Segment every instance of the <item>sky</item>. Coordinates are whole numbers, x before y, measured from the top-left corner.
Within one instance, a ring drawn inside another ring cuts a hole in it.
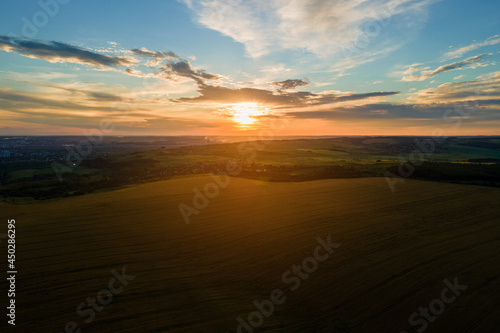
[[[275,135],[438,135],[499,135],[500,121],[500,2],[495,0],[143,0],[19,0],[0,3],[0,135],[78,135],[102,132],[107,135],[254,135],[273,127]]]

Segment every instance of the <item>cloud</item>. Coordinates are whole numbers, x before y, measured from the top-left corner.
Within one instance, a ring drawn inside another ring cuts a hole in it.
[[[293,89],[297,87],[307,86],[309,83],[309,78],[308,80],[307,78],[303,80],[299,79],[289,79],[282,81],[275,82],[271,82],[270,84],[279,88],[279,90],[284,90]]]
[[[436,1],[428,0],[389,0],[365,1],[339,0],[335,1],[313,0],[256,0],[252,1],[230,0],[183,0],[195,14],[198,22],[208,28],[219,32],[244,45],[247,53],[253,57],[259,57],[278,50],[305,50],[321,57],[338,53],[342,46],[350,46],[367,37],[373,38],[389,23],[403,27],[409,30],[415,30],[416,26],[426,18],[429,5]]]
[[[100,84],[72,82],[72,79],[65,82],[54,83],[45,81],[41,82],[37,80],[22,80],[27,84],[32,85],[25,90],[21,90],[6,88],[0,88],[0,108],[7,111],[18,112],[22,111],[38,113],[42,111],[60,113],[76,112],[82,114],[95,115],[95,111],[100,111],[113,113],[122,110],[126,110],[133,105],[135,110],[144,110],[161,105],[164,106],[168,100],[162,99],[160,95],[153,96],[148,90],[143,91],[148,94],[140,95],[138,91],[128,89],[122,86],[112,86]]]
[[[276,64],[276,65],[265,67],[260,69],[260,72],[274,74],[279,74],[292,71],[292,69],[291,68],[287,68],[284,64]]]
[[[71,88],[67,86],[46,84],[43,84],[42,87],[46,87],[60,90],[64,91],[69,92],[72,100],[74,100],[78,98],[80,102],[121,102],[125,103],[134,104],[138,103],[141,101],[125,97],[121,95],[114,93],[84,89]],[[142,101],[143,103],[146,101]]]
[[[333,105],[327,109],[313,110],[302,110],[298,111],[290,110],[285,114],[291,118],[306,119],[339,120],[348,119],[359,120],[372,119],[370,120],[381,119],[402,121],[406,119],[430,120],[442,121],[443,116],[452,112],[458,112],[462,111],[469,115],[466,121],[477,123],[492,120],[500,120],[500,71],[480,76],[475,80],[460,82],[452,82],[443,84],[436,88],[424,89],[413,93],[405,104],[379,103],[368,102],[364,104],[348,105]]]
[[[421,117],[422,115],[416,112],[416,110],[413,106],[409,105],[383,104],[364,104],[366,105],[348,106],[336,107],[329,110],[310,111],[288,112],[287,115],[294,118],[305,119],[341,120],[342,119],[356,119],[379,118],[385,119],[392,118],[410,118]]]
[[[106,114],[106,119],[113,122],[116,126],[115,134],[132,134],[151,135],[151,133],[165,133],[165,131],[178,135],[184,135],[190,133],[195,129],[206,134],[206,130],[210,128],[215,128],[221,125],[210,119],[205,119],[201,117],[195,118],[173,117],[144,112],[127,112],[125,118],[123,112],[110,112]],[[50,134],[50,129],[58,129],[51,134],[57,134],[66,133],[70,135],[81,135],[81,128],[96,129],[96,123],[95,117],[73,111],[69,112],[65,112],[39,111],[35,112],[27,111],[15,111],[12,118],[15,122],[16,132],[13,131],[6,127],[0,128],[0,132],[6,134],[10,132],[13,134],[25,133],[27,135],[33,135],[33,132]],[[16,123],[22,123],[25,128],[20,128]]]
[[[139,77],[153,77],[175,81],[182,77],[194,80],[198,84],[204,84],[206,80],[216,80],[222,78],[222,76],[209,73],[205,70],[193,68],[190,62],[181,58],[179,55],[171,51],[153,51],[146,48],[137,48],[129,50],[123,50],[120,52],[130,55],[129,57],[110,56],[83,49],[72,45],[53,41],[43,42],[37,40],[0,36],[0,49],[9,52],[15,52],[28,57],[42,59],[51,62],[66,62],[96,66],[99,70],[126,66],[123,72],[129,75]],[[154,70],[154,71],[143,70],[145,65]],[[148,59],[146,62],[140,61],[140,57]]]
[[[149,77],[153,76],[152,74],[144,73],[141,71],[136,69],[130,68],[126,68],[124,72],[129,75],[139,77]]]
[[[46,82],[54,80],[69,80],[74,81],[77,76],[74,74],[57,72],[53,71],[47,71],[43,71],[23,72],[23,73],[8,71],[0,71],[0,75],[2,76],[2,79],[7,79],[15,81],[35,81],[33,80],[39,81]]]
[[[139,49],[135,48],[130,50],[132,54],[142,58],[147,58],[150,60],[146,64],[148,67],[153,68],[161,64],[165,59],[172,60],[181,60],[181,57],[175,53],[171,51],[153,51],[143,47]]]
[[[373,98],[383,97],[395,95],[399,94],[399,92],[371,92],[369,93],[361,93],[355,94],[357,93],[341,94],[336,94],[322,93],[315,96],[320,96],[313,100],[311,104],[313,105],[332,104],[330,103],[344,102],[355,101]]]
[[[201,85],[198,90],[199,96],[190,98],[186,97],[173,100],[177,102],[202,103],[235,103],[248,102],[261,103],[271,105],[285,105],[296,104],[307,95],[313,95],[310,93],[297,92],[284,94],[275,94],[271,91],[263,89],[249,88],[240,88],[236,89],[219,86]]]
[[[473,50],[486,46],[490,46],[495,45],[500,43],[500,35],[496,35],[491,37],[482,42],[474,43],[457,49],[446,53],[445,58],[449,59],[453,59],[458,58],[467,53]]]
[[[414,93],[409,99],[422,103],[431,103],[454,102],[473,100],[480,100],[484,102],[488,100],[496,100],[500,99],[500,71],[479,77],[475,80],[460,82],[451,82],[440,85],[436,88],[424,89]]]
[[[382,103],[380,104],[369,104],[353,106],[342,106],[333,108],[329,110],[309,111],[287,112],[285,116],[301,119],[343,120],[353,119],[351,120],[397,120],[400,125],[404,119],[413,120],[440,120],[446,126],[446,122],[442,119],[444,115],[452,116],[451,112],[457,109],[457,104],[453,103],[423,104],[394,104]],[[500,120],[500,100],[485,102],[473,101],[469,104],[459,105],[459,109],[470,115],[467,119],[468,122],[481,122],[485,120]],[[480,108],[487,105],[492,105],[494,109],[488,108]],[[456,113],[457,117],[461,114]]]
[[[74,98],[67,98],[57,99],[53,98],[51,99],[40,96],[43,94],[36,94],[24,92],[14,91],[7,89],[0,89],[0,105],[2,109],[13,111],[25,110],[29,109],[44,110],[50,109],[69,110],[107,111],[118,111],[121,109],[117,108],[111,109],[109,105],[87,105],[74,102]],[[88,101],[122,101],[118,96],[114,96],[110,94],[88,92]]]
[[[194,97],[185,97],[171,100],[175,102],[192,103],[207,103],[226,104],[250,102],[254,103],[265,104],[276,107],[296,107],[320,105],[360,100],[364,99],[382,97],[398,94],[398,92],[375,92],[359,94],[335,92],[314,93],[305,91],[296,92],[296,91],[289,92],[283,91],[274,92],[266,89],[248,88],[231,88],[219,86],[205,85],[200,85],[198,91],[200,96]]]
[[[27,39],[3,36],[0,36],[0,49],[9,52],[15,52],[27,57],[42,59],[54,63],[61,62],[65,62],[90,65],[102,68],[107,68],[134,65],[133,61],[124,57],[109,56],[90,51],[68,44],[54,41],[46,42],[31,39]]]
[[[478,55],[464,60],[441,66],[433,70],[422,70],[428,68],[418,68],[410,67],[407,72],[407,74],[413,74],[414,72],[421,71],[421,73],[416,75],[403,76],[402,81],[423,81],[433,77],[441,73],[460,69],[465,68],[474,68],[478,66],[478,63],[484,59],[484,55]]]
[[[138,48],[129,50],[134,54],[140,56],[148,57],[158,59],[180,59],[180,57],[175,53],[171,51],[155,51],[147,50],[149,49],[142,47],[144,48],[136,49]]]
[[[204,85],[206,80],[217,80],[222,78],[222,76],[216,74],[212,74],[202,69],[194,69],[189,60],[182,59],[179,55],[171,51],[152,51],[145,48],[140,49],[135,49],[129,50],[135,55],[152,59],[150,62],[145,64],[151,68],[153,68],[157,71],[151,72],[144,72],[140,70],[132,68],[125,69],[125,73],[133,76],[142,77],[154,77],[173,81],[177,81],[181,78],[185,78],[193,80],[199,85]]]
[[[160,71],[156,73],[156,76],[166,79],[174,80],[178,77],[182,77],[191,79],[195,81],[200,85],[204,85],[206,80],[216,80],[221,78],[221,76],[214,74],[209,73],[203,69],[196,70],[192,67],[189,61],[185,60],[180,60],[178,61],[169,61],[161,66]]]
[[[334,65],[329,65],[325,72],[337,73],[337,77],[347,76],[351,74],[345,73],[349,70],[357,67],[363,65],[376,61],[383,58],[387,56],[401,47],[403,43],[378,43],[379,47],[379,50],[355,49],[357,48],[344,49],[342,53],[343,58],[337,61],[335,61]]]

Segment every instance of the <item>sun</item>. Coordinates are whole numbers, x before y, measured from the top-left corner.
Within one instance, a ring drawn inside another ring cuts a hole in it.
[[[243,127],[248,126],[253,124],[257,121],[257,117],[265,114],[267,110],[263,106],[256,103],[239,103],[234,105],[231,109],[233,114],[233,120],[237,123]]]

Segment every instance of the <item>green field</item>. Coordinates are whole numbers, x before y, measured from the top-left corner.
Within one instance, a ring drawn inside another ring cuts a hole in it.
[[[411,326],[408,321],[411,314],[440,296],[446,279],[466,285],[467,289],[432,322],[428,323],[427,332],[496,332],[500,323],[500,265],[500,208],[498,204],[500,189],[411,180],[399,185],[397,193],[390,193],[384,178],[333,179],[303,182],[268,182],[235,178],[196,215],[191,216],[191,224],[186,225],[179,211],[178,204],[192,205],[193,188],[203,189],[213,178],[201,175],[144,184],[118,190],[26,205],[0,204],[4,218],[15,218],[17,227],[18,281],[18,332],[63,332],[67,322],[73,321],[85,332],[236,332],[238,316],[246,317],[256,309],[252,302],[267,300],[274,289],[282,290],[286,299],[254,332],[414,332],[421,326]],[[75,311],[78,305],[107,286],[113,269],[119,270],[123,267],[136,278],[87,324]],[[328,237],[341,245],[293,292],[282,279],[282,274],[314,253],[318,237]]]
[[[500,145],[497,139],[490,137],[464,138],[453,137],[440,142],[428,137],[338,137],[335,138],[253,141],[156,149],[82,160],[78,166],[67,165],[65,161],[57,161],[59,168],[53,170],[51,162],[7,162],[0,164],[0,200],[11,202],[30,200],[44,200],[85,194],[143,183],[169,179],[184,175],[203,174],[225,172],[228,161],[237,161],[242,169],[238,177],[267,181],[305,181],[323,179],[385,177],[387,172],[404,178],[500,187]],[[400,171],[403,163],[411,163],[415,171],[403,176]],[[421,142],[430,142],[432,144],[422,146]],[[62,170],[58,181],[58,170]]]

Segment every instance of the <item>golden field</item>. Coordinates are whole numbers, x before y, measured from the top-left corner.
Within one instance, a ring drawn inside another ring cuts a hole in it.
[[[213,179],[209,176],[195,176],[175,179],[49,202],[20,205],[0,204],[3,218],[16,220],[18,281],[17,286],[17,332],[65,332],[66,322],[75,322],[83,332],[236,332],[239,316],[246,319],[256,308],[253,302],[268,300],[273,290],[280,289],[286,298],[254,332],[416,332],[420,326],[411,326],[408,321],[411,314],[440,296],[446,279],[468,286],[434,321],[429,323],[425,332],[496,332],[500,323],[500,205],[500,189],[408,180],[391,193],[384,178],[338,179],[293,183],[275,183],[235,178],[196,215],[192,215],[190,225],[185,223],[178,206],[182,203],[192,206],[193,188],[202,188]],[[340,245],[294,292],[282,279],[283,273],[313,254],[319,237],[328,237]],[[123,266],[134,279],[88,323],[76,311],[78,305],[107,287],[113,268],[120,272]]]

